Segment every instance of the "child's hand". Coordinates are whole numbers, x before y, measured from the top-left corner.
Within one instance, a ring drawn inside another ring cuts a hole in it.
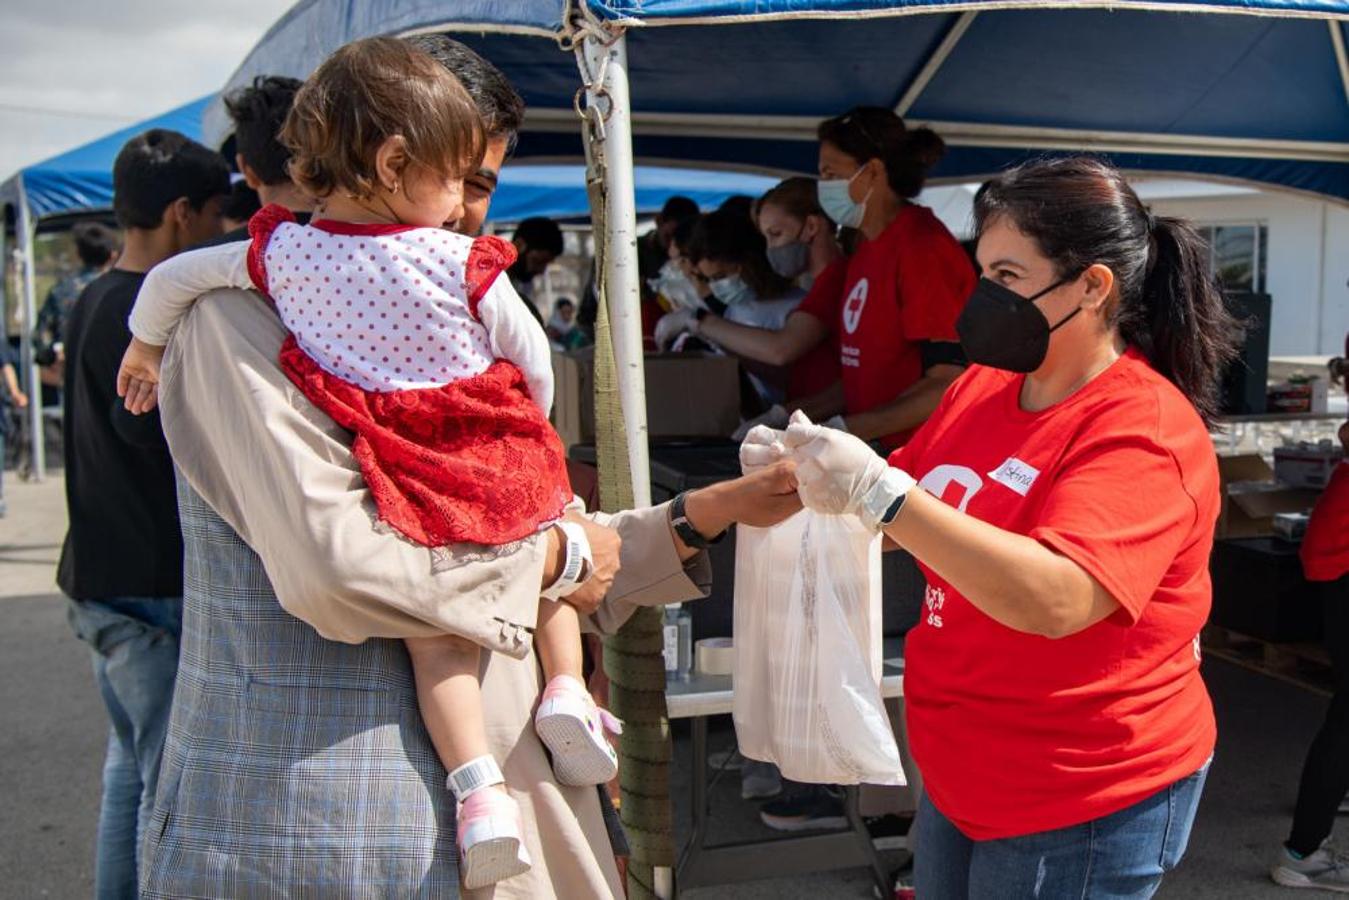
[[[154,409],[157,403],[157,389],[160,365],[164,352],[164,346],[156,347],[133,337],[122,361],[117,377],[117,396],[124,398],[126,409],[134,414],[144,414]]]

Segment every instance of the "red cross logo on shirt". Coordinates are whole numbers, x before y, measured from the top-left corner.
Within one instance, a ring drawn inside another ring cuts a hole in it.
[[[843,323],[847,334],[853,334],[859,325],[863,310],[867,301],[869,290],[869,282],[867,278],[861,278],[853,288],[843,306]]]

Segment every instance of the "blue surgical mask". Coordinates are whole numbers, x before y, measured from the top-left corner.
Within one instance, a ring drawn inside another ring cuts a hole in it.
[[[738,274],[710,281],[709,287],[715,297],[729,307],[754,298],[754,292]]]
[[[798,239],[793,242],[773,247],[767,247],[766,252],[767,260],[775,273],[784,278],[795,279],[800,276],[808,269],[810,260],[810,246]]]
[[[820,180],[817,184],[817,195],[821,207],[828,216],[843,227],[859,228],[864,218],[867,197],[860,202],[853,200],[849,194],[849,185],[863,169],[859,168],[849,179]]]

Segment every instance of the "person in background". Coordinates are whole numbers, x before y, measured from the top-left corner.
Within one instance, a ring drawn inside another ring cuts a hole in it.
[[[79,271],[60,280],[53,286],[37,315],[32,338],[35,362],[44,369],[43,382],[58,388],[62,382],[64,355],[64,331],[70,309],[85,287],[104,272],[115,262],[120,246],[120,238],[115,230],[100,222],[81,222],[72,227],[72,235],[80,267]]]
[[[10,431],[13,420],[11,409],[25,410],[29,402],[26,394],[21,390],[17,376],[18,357],[8,341],[0,341],[0,519],[7,515],[7,504],[4,496],[3,483],[6,455],[5,443]]]
[[[638,239],[638,261],[643,295],[644,299],[653,299],[654,293],[648,282],[659,277],[662,269],[668,263],[670,243],[675,229],[683,222],[696,218],[701,214],[698,205],[688,197],[676,195],[667,199],[653,221],[656,227]]]
[[[787,457],[794,461],[804,506],[825,515],[847,515],[917,557],[927,578],[925,616],[906,636],[905,704],[910,745],[925,786],[916,822],[915,890],[925,900],[1008,897],[1149,898],[1183,857],[1217,740],[1213,708],[1200,673],[1199,635],[1212,605],[1209,561],[1220,504],[1218,467],[1207,425],[1217,416],[1222,373],[1237,355],[1241,332],[1208,271],[1209,248],[1189,222],[1150,214],[1119,171],[1094,158],[1080,157],[1030,162],[996,177],[974,207],[982,277],[959,319],[959,335],[971,365],[916,435],[887,459],[854,435],[812,424],[799,412],[785,433],[756,427],[741,449],[746,468]]]
[[[716,211],[728,213],[752,220],[754,216],[754,211],[756,199],[750,195],[736,194],[728,197],[719,205]]]
[[[768,261],[765,241],[750,219],[736,211],[718,210],[699,219],[689,243],[688,254],[697,270],[706,281],[713,296],[725,306],[725,320],[758,329],[779,330],[807,293],[789,279],[775,272]],[[752,384],[764,406],[782,401],[785,395],[787,374],[783,369],[763,366],[751,357],[746,367]]]
[[[222,225],[227,234],[246,228],[248,222],[261,207],[258,192],[239,179],[232,184],[230,195],[222,206]]]
[[[563,236],[560,227],[550,219],[542,217],[532,217],[519,222],[513,234],[511,240],[518,254],[515,263],[507,270],[512,284],[536,320],[543,326],[542,315],[535,302],[533,287],[535,279],[544,273],[556,258],[562,255],[564,247]]]
[[[557,300],[545,330],[554,349],[562,351],[574,350],[586,345],[586,339],[584,333],[580,331],[576,321],[576,304],[569,298],[563,297]]]
[[[888,108],[860,107],[819,125],[819,202],[825,213],[842,227],[858,229],[863,239],[849,258],[841,287],[822,278],[780,331],[750,328],[713,313],[697,313],[691,327],[696,333],[741,356],[776,366],[789,365],[832,336],[837,336],[840,345],[841,403],[808,411],[821,420],[840,413],[842,417],[829,423],[892,449],[901,445],[934,410],[943,392],[964,366],[954,324],[977,279],[965,251],[930,209],[915,203],[929,171],[945,152],[944,142],[928,128],[911,130]]]
[[[110,719],[96,851],[95,894],[99,899],[136,897],[138,849],[152,810],[177,668],[183,592],[183,546],[177,510],[174,470],[157,413],[138,417],[127,412],[116,396],[116,373],[131,338],[127,320],[146,273],[158,263],[221,233],[220,205],[231,189],[225,159],[177,132],[155,129],[131,139],[119,152],[113,168],[114,210],[126,245],[113,268],[90,283],[71,308],[67,330],[66,409],[64,419],[65,482],[69,523],[56,578],[69,600],[69,618],[77,635],[91,645],[95,678]]]
[[[1349,455],[1334,470],[1330,482],[1314,508],[1300,552],[1304,573],[1324,605],[1324,638],[1332,663],[1336,686],[1322,725],[1309,748],[1301,776],[1292,826],[1288,839],[1277,849],[1270,874],[1275,882],[1288,887],[1309,888],[1349,893],[1349,866],[1326,845],[1349,786]],[[1345,357],[1332,360],[1332,375],[1343,384],[1349,371],[1349,341],[1346,337]],[[1339,428],[1338,439],[1349,454],[1349,421]]]
[[[257,76],[250,85],[236,90],[225,98],[225,108],[234,126],[235,163],[245,186],[256,192],[259,205],[279,204],[296,213],[299,220],[306,221],[314,202],[291,179],[288,168],[292,152],[279,141],[278,135],[302,81],[280,76]],[[229,243],[249,239],[246,217],[210,243]]]
[[[756,202],[756,223],[766,242],[769,262],[778,274],[794,279],[802,288],[830,295],[841,293],[847,272],[847,260],[836,237],[836,226],[819,205],[816,180],[793,176],[771,189]],[[843,405],[837,335],[832,333],[790,366],[785,400],[759,416],[745,421],[731,437],[738,442],[758,423],[777,428],[785,428],[791,409],[800,409],[824,419]],[[843,423],[838,416],[826,423],[837,427]]]

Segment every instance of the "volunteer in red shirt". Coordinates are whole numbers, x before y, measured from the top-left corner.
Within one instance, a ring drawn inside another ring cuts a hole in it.
[[[1180,220],[1151,217],[1119,172],[1094,159],[1031,162],[993,179],[975,203],[982,278],[959,319],[959,334],[971,365],[916,436],[886,461],[849,434],[798,420],[784,434],[756,429],[743,450],[748,465],[784,452],[796,459],[802,500],[815,511],[855,515],[918,558],[928,579],[924,616],[906,640],[906,710],[911,749],[927,788],[917,818],[916,890],[923,899],[1011,897],[1148,897],[1183,854],[1215,743],[1214,713],[1199,673],[1199,634],[1210,609],[1209,557],[1219,505],[1219,475],[1205,420],[1215,414],[1221,369],[1233,357],[1237,330],[1206,271],[1207,251],[1195,230]]]
[[[824,212],[841,226],[858,229],[862,237],[840,282],[822,278],[779,332],[743,327],[706,312],[698,313],[697,331],[730,351],[772,365],[788,365],[830,338],[838,339],[841,389],[832,409],[807,410],[822,418],[842,412],[842,419],[831,422],[866,440],[879,439],[888,449],[900,446],[933,411],[947,385],[960,373],[963,363],[954,322],[976,281],[967,256],[956,240],[929,209],[911,202],[921,192],[928,170],[945,154],[944,142],[928,128],[910,130],[890,109],[860,107],[819,125],[819,200]]]
[[[1309,748],[1302,772],[1292,826],[1288,839],[1277,849],[1271,875],[1276,882],[1289,886],[1349,892],[1349,867],[1324,845],[1331,833],[1337,813],[1349,787],[1349,458],[1338,465],[1312,513],[1300,553],[1305,576],[1324,605],[1324,640],[1331,657],[1336,687],[1322,725]],[[1349,454],[1349,421],[1339,429],[1339,439]],[[1335,363],[1349,368],[1343,358]]]
[[[847,262],[836,236],[836,225],[820,207],[815,179],[797,176],[780,182],[761,197],[756,206],[756,224],[766,243],[766,254],[770,265],[777,274],[792,280],[808,291],[820,284],[825,292],[840,293],[846,274]],[[791,364],[786,394],[786,403],[802,405],[809,411],[822,395],[838,409],[841,402],[838,341],[831,335]],[[783,406],[777,406],[764,415],[785,427],[789,411]],[[737,433],[736,439],[743,439],[744,433]]]

